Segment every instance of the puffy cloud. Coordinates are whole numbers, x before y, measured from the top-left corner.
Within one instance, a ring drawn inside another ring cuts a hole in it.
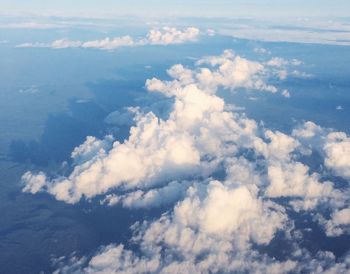
[[[137,108],[130,107],[123,111],[118,111],[118,110],[111,113],[104,119],[104,122],[110,125],[121,126],[130,126],[134,124],[134,119],[135,115],[138,111],[138,108]]]
[[[51,48],[55,49],[72,48],[93,48],[103,50],[113,50],[120,47],[131,46],[154,45],[158,45],[181,44],[187,42],[191,42],[196,41],[199,37],[200,33],[199,29],[192,27],[187,28],[183,30],[179,30],[175,28],[165,27],[160,30],[150,30],[146,37],[139,40],[134,40],[131,36],[126,36],[111,38],[108,37],[104,39],[100,40],[86,41],[87,42],[80,41],[76,41],[65,39],[56,40],[51,43],[25,43],[15,46],[21,48]]]
[[[168,184],[159,188],[155,188],[146,191],[140,190],[133,191],[126,194],[121,195],[111,194],[107,195],[105,199],[102,202],[102,204],[114,205],[120,203],[125,207],[132,208],[148,208],[157,207],[165,205],[169,205],[178,201],[181,197],[185,196],[186,189],[191,185],[191,182],[182,181],[182,182],[173,181]]]
[[[332,132],[327,135],[326,143],[324,145],[324,150],[326,155],[325,164],[328,168],[332,169],[337,175],[350,179],[350,138],[343,132]]]
[[[87,273],[160,273],[198,273],[243,271],[252,270],[252,265],[257,268],[256,272],[267,271],[274,273],[291,270],[296,266],[293,261],[279,262],[250,251],[250,242],[264,245],[269,243],[276,231],[284,227],[286,218],[285,213],[272,203],[266,203],[256,197],[256,192],[244,186],[228,187],[217,181],[212,181],[206,185],[196,184],[188,190],[186,198],[175,206],[173,213],[164,215],[159,219],[152,222],[146,222],[134,226],[135,235],[133,240],[141,246],[142,256],[138,256],[126,249],[121,245],[111,245],[104,248],[88,261],[87,265],[80,267],[79,271]],[[73,266],[60,269],[61,273],[72,271],[73,267],[79,266],[79,261]]]
[[[316,150],[324,156],[324,162],[325,166],[331,170],[337,175],[345,178],[346,179],[350,179],[350,138],[343,132],[334,132],[328,129],[324,129],[317,125],[312,122],[308,121],[298,128],[293,131],[293,135],[301,141],[307,148]]]
[[[302,210],[310,213],[321,204],[331,215],[331,219],[320,223],[329,235],[338,235],[348,232],[348,193],[327,180],[300,160],[315,150],[322,152],[325,167],[339,175],[347,178],[347,147],[349,140],[346,134],[324,129],[311,122],[307,122],[293,130],[291,135],[277,131],[268,130],[228,105],[216,93],[217,87],[231,88],[261,88],[269,85],[264,82],[266,74],[265,65],[236,56],[232,51],[225,51],[222,55],[206,57],[198,61],[194,70],[179,64],[172,67],[167,71],[172,80],[164,81],[156,79],[147,80],[146,85],[149,91],[162,93],[165,97],[171,97],[172,106],[168,116],[163,119],[151,112],[143,112],[139,109],[130,109],[135,123],[131,128],[129,138],[122,142],[110,135],[101,140],[91,136],[72,152],[73,170],[68,176],[49,178],[43,173],[25,173],[22,178],[25,184],[23,191],[34,193],[45,190],[57,199],[70,203],[76,203],[80,200],[98,198],[102,204],[112,205],[117,204],[131,208],[146,208],[166,206],[166,211],[158,218],[133,225],[134,236],[131,240],[137,247],[136,253],[120,245],[110,245],[103,248],[91,258],[76,258],[69,264],[58,268],[61,273],[160,273],[200,273],[245,272],[268,273],[303,272],[308,267],[301,263],[305,253],[298,247],[284,260],[277,260],[260,250],[272,244],[277,234],[293,241],[293,215]],[[309,259],[320,270],[347,268],[346,263],[330,263],[331,269],[310,255]],[[106,117],[106,122],[116,125],[125,124],[125,113],[115,112]],[[331,255],[322,254],[331,260]]]
[[[277,228],[282,228],[285,217],[283,213],[273,208],[273,204],[264,204],[261,200],[256,197],[256,189],[243,186],[228,187],[217,181],[214,181],[209,183],[205,191],[204,198],[201,199],[200,194],[196,188],[189,190],[189,194],[186,199],[176,206],[174,210],[174,219],[182,226],[188,227],[205,234],[220,238],[229,238],[234,234],[239,234],[235,237],[239,242],[235,243],[237,247],[241,246],[245,248],[245,244],[251,240],[259,244],[266,244],[270,242]]]
[[[147,80],[146,85],[150,91],[158,91],[169,97],[174,97],[173,108],[166,121],[161,119],[151,112],[142,114],[138,109],[131,109],[136,124],[131,128],[129,138],[122,143],[118,142],[111,136],[107,136],[103,141],[89,136],[85,143],[75,149],[72,154],[75,166],[70,176],[49,180],[40,173],[38,179],[35,174],[27,173],[23,178],[27,185],[24,191],[37,192],[44,188],[59,200],[75,203],[84,197],[89,199],[113,191],[118,193],[107,196],[106,202],[110,204],[121,202],[124,206],[133,207],[154,204],[159,205],[163,200],[159,198],[161,194],[170,197],[182,197],[176,193],[184,192],[189,185],[180,182],[169,184],[173,180],[185,179],[191,177],[204,178],[216,170],[221,163],[225,163],[227,176],[240,182],[239,178],[233,174],[232,170],[246,170],[245,177],[259,185],[266,181],[264,192],[269,197],[291,197],[297,200],[290,202],[296,210],[313,208],[321,201],[339,196],[330,182],[320,182],[320,176],[315,173],[310,174],[308,166],[293,160],[293,155],[299,150],[300,144],[297,139],[303,143],[319,136],[318,132],[324,132],[321,128],[311,122],[293,131],[294,138],[280,132],[259,129],[255,121],[248,119],[243,115],[226,110],[225,102],[214,94],[216,89],[210,90],[196,75],[197,71],[190,70],[178,64],[169,69],[168,74],[175,80],[163,81],[157,79]],[[334,156],[339,150],[339,138],[342,137],[340,146],[347,145],[346,137],[332,133],[327,138],[335,142],[327,141],[327,145],[320,144],[326,151],[325,165],[345,173],[348,161]],[[209,64],[215,66],[224,66],[223,71],[234,65],[236,58],[232,51],[225,51],[222,55],[202,58],[197,64]],[[266,169],[266,174],[257,171],[243,160],[236,161],[232,157],[241,151],[252,149],[257,157],[264,157],[257,162]],[[251,66],[260,70],[261,65],[239,59],[238,63],[245,62],[242,68],[232,69],[232,75],[239,74]],[[118,111],[107,116],[106,121],[119,120],[123,118]],[[299,202],[301,198],[305,199],[303,203]],[[250,172],[257,175],[246,175]],[[234,168],[234,161],[238,167]],[[230,73],[227,77],[232,78]]]
[[[34,194],[40,191],[46,184],[46,176],[43,172],[39,172],[39,173],[34,175],[30,172],[26,172],[22,177],[22,179],[26,184],[24,188],[23,189],[24,192],[29,192]]]
[[[97,157],[100,157],[106,154],[106,153],[112,146],[113,142],[113,138],[111,135],[107,135],[103,140],[100,140],[92,136],[88,136],[83,144],[75,148],[72,153],[71,156],[74,161],[74,163],[78,165],[92,160],[93,159]]]
[[[332,214],[331,219],[326,222],[325,224],[326,232],[328,236],[338,236],[344,234],[345,232],[349,233],[350,231],[350,208],[344,208],[344,209],[337,211]]]
[[[340,105],[339,104],[336,108],[336,110],[340,110],[339,111],[343,110],[343,107]]]
[[[166,27],[161,28],[163,29],[157,30],[152,30],[147,34],[147,38],[145,40],[141,40],[140,43],[159,45],[180,44],[189,41],[196,41],[198,38],[200,33],[199,29],[198,29],[194,27],[190,27],[183,30],[177,30],[176,28]]]
[[[146,85],[150,91],[160,91],[169,96],[173,96],[175,92],[185,85],[192,83],[195,83],[199,88],[208,92],[213,93],[220,87],[233,90],[241,88],[260,90],[274,93],[278,91],[276,87],[267,83],[267,79],[275,73],[270,67],[258,62],[249,60],[234,54],[234,52],[230,50],[225,50],[221,56],[207,56],[197,61],[196,68],[192,70],[179,64],[175,65],[166,72],[174,79],[170,81],[162,81],[156,78],[154,78],[147,80]],[[284,91],[282,96],[289,96],[288,92]]]
[[[130,129],[130,138],[122,144],[115,140],[112,148],[107,152],[101,148],[103,142],[89,137],[86,142],[73,153],[73,158],[85,158],[86,162],[76,165],[69,177],[55,180],[47,184],[48,189],[57,199],[69,202],[77,202],[83,195],[89,198],[102,194],[114,188],[121,187],[128,189],[139,187],[146,187],[164,179],[170,180],[179,178],[188,174],[197,174],[201,168],[206,170],[210,164],[200,166],[200,159],[207,151],[200,151],[198,147],[206,147],[206,142],[204,129],[215,126],[214,122],[216,118],[217,127],[219,131],[225,130],[225,120],[229,119],[229,113],[223,112],[224,103],[221,99],[204,93],[197,89],[193,84],[185,88],[178,97],[169,119],[165,121],[161,120],[152,113],[136,116],[136,125]],[[94,157],[85,157],[92,151],[98,152]],[[212,149],[218,148],[220,142]],[[199,130],[202,124],[203,129]]]
[[[268,177],[270,184],[266,191],[266,195],[270,197],[298,197],[302,199],[290,202],[297,211],[301,209],[306,210],[314,208],[320,200],[333,196],[335,198],[339,193],[334,191],[332,182],[319,182],[319,175],[313,174],[309,175],[309,168],[303,164],[298,162],[294,162],[286,164],[273,164],[268,167]]]
[[[299,66],[303,63],[301,61],[297,59],[287,60],[283,58],[278,57],[274,57],[269,60],[269,61],[265,62],[265,65],[271,68],[273,74],[279,78],[279,80],[285,80],[289,74],[295,77],[305,78],[306,77],[310,77],[311,75],[305,73],[298,70],[294,69],[295,66]],[[282,94],[286,97],[290,96],[288,91],[284,90]]]

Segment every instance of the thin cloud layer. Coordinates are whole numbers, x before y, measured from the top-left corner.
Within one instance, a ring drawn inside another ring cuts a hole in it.
[[[75,40],[64,39],[56,40],[51,43],[25,43],[15,46],[18,48],[50,48],[54,49],[73,48],[91,48],[103,50],[112,50],[120,47],[133,46],[156,45],[163,45],[180,44],[188,42],[192,42],[196,41],[200,37],[200,33],[199,29],[193,27],[189,27],[183,30],[179,30],[175,28],[168,27],[164,27],[161,29],[154,29],[150,30],[145,38],[139,40],[135,40],[129,36],[125,36],[113,38],[108,37],[104,39],[100,40],[95,40],[83,42],[78,40],[74,41]]]
[[[29,171],[23,175],[24,191],[34,193],[46,191],[59,200],[69,203],[76,203],[83,199],[98,200],[104,205],[120,205],[130,208],[146,208],[167,206],[168,210],[158,219],[135,223],[131,228],[135,236],[130,240],[138,247],[138,252],[134,252],[123,246],[112,244],[102,248],[92,257],[72,258],[68,261],[58,262],[58,273],[211,273],[234,272],[267,273],[307,272],[316,268],[318,272],[341,273],[349,269],[349,255],[336,262],[333,253],[321,251],[313,255],[299,244],[300,230],[296,228],[294,216],[305,214],[315,215],[317,208],[323,208],[327,211],[317,211],[316,220],[328,236],[337,236],[349,233],[350,222],[348,217],[349,189],[338,187],[336,182],[323,178],[330,173],[348,181],[348,154],[349,137],[344,133],[321,128],[311,121],[299,126],[290,134],[269,130],[228,105],[215,93],[219,88],[232,89],[250,89],[277,92],[277,88],[268,84],[268,78],[275,76],[273,68],[287,65],[281,60],[275,59],[269,64],[263,64],[234,55],[232,51],[225,51],[222,55],[205,57],[198,61],[193,70],[178,64],[168,69],[168,75],[173,79],[165,81],[154,78],[146,81],[146,87],[151,92],[157,92],[173,99],[173,104],[167,119],[162,119],[153,113],[133,108],[135,126],[131,126],[129,138],[121,143],[111,136],[100,139],[90,137],[72,152],[73,170],[69,176],[50,178],[42,172],[36,174]],[[263,250],[282,237],[288,244],[290,251],[285,259],[278,259]],[[322,156],[322,170],[314,170],[305,163],[316,152]]]

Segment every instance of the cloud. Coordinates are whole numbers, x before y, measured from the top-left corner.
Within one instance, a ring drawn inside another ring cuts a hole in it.
[[[252,50],[256,53],[261,54],[266,54],[270,55],[271,53],[270,51],[262,47],[256,47]]]
[[[0,29],[43,29],[43,30],[50,29],[62,28],[63,26],[59,24],[51,23],[38,22],[32,21],[28,21],[30,22],[12,23],[6,23],[0,24]]]
[[[325,152],[326,156],[325,163],[326,167],[332,169],[336,174],[345,178],[350,179],[350,138],[343,132],[332,132],[327,135],[327,138],[323,148]]]
[[[287,98],[290,98],[291,96],[288,90],[286,89],[285,88],[282,92],[282,95]]]
[[[343,110],[343,107],[340,105],[339,104],[336,108],[336,110],[340,110],[339,111]]]
[[[328,220],[325,224],[326,230],[326,234],[329,236],[337,236],[341,235],[345,233],[350,233],[350,208],[347,208],[340,210],[333,213],[330,220]]]
[[[184,197],[187,189],[191,184],[191,182],[181,181],[183,182],[173,181],[168,184],[164,186],[158,188],[154,188],[146,191],[138,190],[128,193],[121,195],[110,194],[101,202],[102,204],[115,205],[119,203],[128,208],[150,208],[162,206],[166,205],[170,205],[178,201],[183,197]]]
[[[342,177],[346,179],[350,179],[350,138],[343,132],[335,132],[328,129],[324,129],[310,121],[308,121],[298,128],[293,131],[293,135],[297,137],[307,148],[311,147],[316,150],[324,156],[324,163],[327,168],[334,172],[334,174]]]
[[[240,88],[266,90],[270,65],[263,64],[237,56],[230,50],[218,56],[208,56],[199,60],[193,70],[180,64],[171,67],[167,72],[172,80],[165,81],[154,78],[146,81],[146,87],[151,92],[157,92],[173,99],[171,109],[166,118],[160,118],[151,111],[145,112],[140,108],[131,108],[131,116],[124,117],[128,112],[115,112],[106,117],[106,121],[118,125],[133,117],[134,121],[129,138],[122,142],[109,135],[102,139],[91,137],[72,151],[73,166],[70,175],[52,178],[41,172],[36,174],[29,171],[23,175],[24,192],[36,193],[44,190],[59,200],[69,203],[76,203],[83,199],[92,200],[111,206],[118,204],[133,209],[166,208],[160,217],[135,223],[131,228],[133,232],[132,242],[137,252],[130,250],[122,245],[113,244],[103,247],[92,257],[75,258],[57,268],[60,273],[201,273],[243,272],[268,273],[310,272],[310,265],[321,271],[333,271],[347,269],[348,259],[336,263],[332,253],[311,254],[299,245],[297,240],[300,232],[293,221],[302,213],[314,218],[328,235],[341,235],[349,232],[348,208],[350,193],[323,175],[323,169],[348,179],[348,154],[349,137],[344,133],[325,129],[311,122],[307,122],[295,128],[291,134],[270,130],[228,105],[216,93],[219,87],[230,89]],[[284,259],[278,259],[263,250],[273,248],[280,237],[289,244],[291,250]],[[321,170],[315,170],[307,165],[307,158],[317,151],[322,159]]]
[[[123,112],[119,111],[115,111],[109,114],[104,120],[104,122],[110,125],[121,126],[130,126],[134,124],[133,122],[135,114],[138,110],[137,108],[129,107]]]
[[[182,31],[175,28],[168,27],[164,27],[160,30],[150,30],[145,40],[140,40],[141,45],[142,43],[154,45],[160,45],[179,44],[190,41],[196,41],[198,38],[200,33],[199,29],[192,27],[187,28]]]
[[[40,173],[34,175],[30,172],[26,172],[22,177],[22,179],[26,184],[24,188],[23,189],[24,192],[29,192],[34,194],[38,192],[46,185],[47,181],[46,175],[42,172],[38,172]]]
[[[310,19],[303,20],[297,19],[298,20],[288,19],[282,25],[280,21],[268,20],[246,20],[242,25],[242,21],[231,19],[230,24],[219,22],[217,26],[217,33],[221,35],[228,35],[236,38],[252,40],[256,41],[306,43],[350,46],[350,30],[348,25],[345,21],[339,20],[330,20]]]
[[[151,79],[146,81],[146,87],[151,91],[161,92],[170,98],[181,86],[193,83],[196,84],[199,88],[208,92],[215,93],[218,88],[222,87],[226,89],[235,90],[241,88],[259,90],[274,93],[278,92],[277,87],[267,83],[267,80],[275,75],[275,69],[268,65],[258,62],[249,60],[240,56],[236,55],[230,50],[226,50],[221,56],[208,56],[201,59],[196,62],[196,68],[192,69],[186,68],[180,64],[175,65],[166,71],[173,80],[169,81],[162,81],[156,78]],[[283,90],[282,95],[286,97],[290,96],[288,91]]]
[[[76,41],[67,39],[56,40],[51,43],[26,43],[20,44],[15,47],[19,48],[50,48],[54,49],[73,48],[91,48],[103,50],[112,50],[116,49],[120,47],[135,46],[156,45],[163,45],[180,44],[188,42],[192,42],[196,41],[199,37],[200,33],[199,29],[191,27],[181,30],[175,28],[165,27],[161,28],[163,29],[154,29],[150,30],[145,38],[139,40],[135,40],[129,36],[125,36],[113,38],[108,37],[104,39],[100,40],[85,41],[85,42],[77,40]]]

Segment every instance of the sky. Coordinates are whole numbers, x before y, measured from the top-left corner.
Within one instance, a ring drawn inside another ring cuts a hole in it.
[[[332,17],[337,16],[344,17],[349,16],[350,6],[350,2],[346,0],[313,0],[305,1],[299,0],[289,1],[269,0],[265,1],[255,0],[236,0],[232,1],[226,0],[211,1],[207,0],[201,1],[197,0],[187,1],[183,0],[175,1],[168,1],[152,0],[148,1],[134,0],[127,1],[111,0],[90,1],[78,0],[73,1],[67,0],[55,0],[51,1],[39,0],[28,1],[14,0],[0,0],[0,13],[5,14],[25,15],[29,14],[50,15],[62,15],[73,16],[77,15],[92,16],[120,15],[133,14],[131,15],[154,16],[221,16],[230,17],[235,16],[264,17],[299,16],[308,17],[319,16]]]

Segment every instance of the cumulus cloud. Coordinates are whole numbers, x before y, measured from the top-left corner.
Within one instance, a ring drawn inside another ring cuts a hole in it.
[[[293,135],[297,137],[308,149],[312,148],[320,153],[324,156],[324,162],[325,166],[331,170],[334,174],[345,178],[346,179],[350,179],[350,138],[343,132],[335,132],[328,129],[321,128],[321,127],[310,121],[308,121],[298,128],[293,131]]]
[[[343,234],[347,232],[348,234],[350,231],[350,208],[344,208],[344,209],[337,211],[333,213],[330,220],[328,220],[325,224],[327,236],[338,236]]]
[[[305,272],[309,267],[301,261],[307,256],[314,266],[322,270],[333,269],[340,270],[348,267],[346,261],[336,264],[331,254],[320,254],[330,262],[325,266],[320,259],[295,246],[288,258],[278,260],[258,248],[269,247],[279,234],[293,242],[297,236],[292,216],[301,212],[313,213],[319,205],[327,209],[331,216],[320,216],[319,221],[328,235],[340,235],[348,231],[348,192],[338,188],[335,183],[322,178],[323,174],[314,170],[301,160],[316,151],[321,152],[324,168],[348,179],[348,152],[349,138],[343,133],[325,129],[311,122],[307,122],[294,129],[291,135],[277,131],[269,130],[228,105],[216,93],[218,88],[236,89],[241,88],[274,91],[266,82],[267,68],[275,65],[266,65],[237,56],[231,51],[225,51],[222,55],[205,57],[199,60],[193,70],[177,64],[167,71],[172,80],[165,81],[154,78],[146,81],[146,87],[151,92],[158,92],[173,99],[169,115],[163,119],[151,112],[144,112],[138,108],[131,109],[134,125],[130,128],[130,137],[121,143],[111,136],[100,139],[91,136],[72,152],[73,168],[68,176],[49,178],[47,174],[27,172],[23,176],[24,192],[36,193],[44,190],[59,200],[74,204],[83,199],[99,199],[101,204],[114,205],[118,204],[130,208],[146,208],[166,206],[167,210],[158,218],[134,224],[131,228],[134,233],[132,240],[139,252],[134,252],[121,245],[111,245],[104,247],[92,257],[75,258],[67,265],[59,267],[59,273],[160,273],[201,273],[246,272],[266,273]],[[105,121],[111,124],[124,125],[131,112],[118,112],[108,115]]]
[[[171,97],[179,89],[184,85],[194,83],[201,89],[214,94],[219,87],[233,90],[241,88],[259,90],[274,93],[279,92],[276,86],[267,83],[269,78],[273,77],[276,74],[275,67],[247,59],[235,54],[232,50],[225,50],[221,56],[207,56],[197,61],[195,69],[189,69],[180,64],[175,65],[167,71],[168,75],[174,80],[168,81],[162,81],[156,78],[151,79],[146,81],[146,87],[151,91],[161,91],[167,96]],[[281,91],[283,96],[287,97],[291,96],[288,90]]]
[[[25,43],[17,45],[16,47],[21,48],[51,48],[55,49],[72,48],[93,48],[103,50],[113,50],[120,47],[132,46],[155,45],[160,45],[181,44],[187,42],[191,42],[195,41],[199,38],[200,32],[198,28],[191,27],[181,30],[174,28],[166,27],[161,28],[163,29],[154,29],[150,30],[145,38],[138,40],[136,40],[129,36],[125,36],[112,38],[107,37],[107,38],[101,40],[83,41],[76,40],[62,39],[56,40],[51,43]]]
[[[332,132],[327,135],[326,141],[323,148],[326,154],[325,165],[329,168],[333,170],[337,175],[350,179],[350,138],[343,132]]]
[[[158,30],[150,30],[145,40],[141,40],[140,43],[159,45],[180,44],[189,41],[196,41],[198,38],[200,33],[199,29],[198,29],[194,27],[190,27],[183,30],[179,30],[175,28],[167,27],[163,27],[162,29]]]
[[[134,254],[120,245],[111,245],[104,248],[84,265],[80,266],[81,260],[68,267],[66,266],[60,269],[61,274],[78,267],[80,272],[93,273],[105,272],[112,273],[195,273],[242,271],[251,270],[252,265],[257,267],[256,271],[266,271],[272,273],[286,272],[296,265],[293,261],[279,262],[250,251],[250,241],[260,244],[268,244],[276,231],[284,226],[286,218],[283,211],[272,203],[267,203],[256,197],[256,193],[245,186],[235,187],[228,187],[217,181],[211,181],[206,185],[196,184],[188,190],[186,198],[175,206],[173,213],[164,215],[159,219],[150,223],[146,222],[134,226],[135,234],[133,240],[141,245],[142,257]]]

